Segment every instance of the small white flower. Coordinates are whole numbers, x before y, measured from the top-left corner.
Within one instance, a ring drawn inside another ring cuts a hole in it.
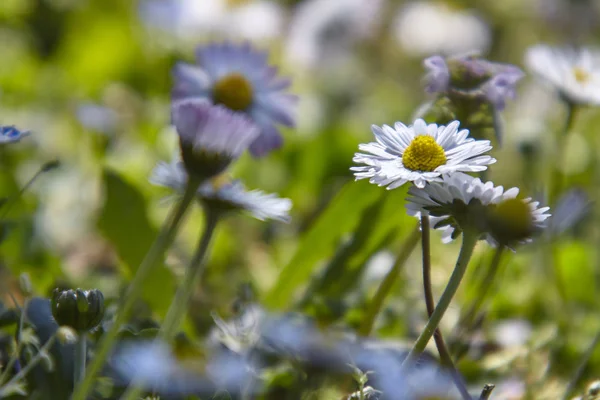
[[[496,246],[500,243],[509,247],[516,243],[523,243],[530,242],[533,234],[545,227],[545,220],[551,215],[546,213],[550,207],[538,207],[540,203],[529,198],[517,199],[520,190],[516,187],[506,190],[501,186],[496,186],[491,182],[483,183],[480,179],[461,173],[457,173],[450,176],[444,177],[442,182],[433,183],[421,189],[414,187],[409,188],[406,207],[408,214],[419,218],[424,213],[432,216],[432,227],[442,230],[442,242],[447,243],[453,240],[465,229],[477,229],[490,244]]]
[[[372,130],[377,142],[359,145],[359,149],[366,153],[356,153],[353,159],[354,163],[366,165],[350,168],[355,172],[356,180],[370,178],[370,182],[391,189],[397,188],[407,182],[414,182],[417,187],[423,188],[427,182],[440,181],[442,176],[459,171],[470,172],[482,171],[497,160],[484,154],[493,148],[488,140],[476,140],[468,137],[469,131],[465,129],[458,131],[459,121],[453,121],[448,126],[428,125],[421,119],[417,119],[414,124],[408,127],[400,122],[396,123],[394,128],[385,125],[381,127],[373,125]]]
[[[244,210],[259,220],[271,219],[289,223],[290,218],[289,213],[292,206],[291,200],[286,198],[280,198],[276,195],[257,190],[247,191],[242,183],[236,180],[220,184],[214,181],[209,181],[200,186],[197,193],[201,201],[222,211]],[[177,160],[170,163],[161,162],[154,168],[149,181],[156,185],[168,187],[179,193],[183,193],[187,182],[187,174],[182,163]]]
[[[564,99],[574,104],[591,105],[600,105],[600,51],[584,48],[578,50],[570,48],[560,49],[542,45],[537,45],[528,49],[525,58],[525,63],[530,71],[544,80],[554,87]]]

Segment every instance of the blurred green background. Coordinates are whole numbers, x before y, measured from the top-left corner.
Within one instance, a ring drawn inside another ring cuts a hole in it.
[[[169,124],[171,68],[177,60],[193,60],[194,46],[216,40],[251,40],[257,47],[270,50],[270,60],[293,81],[292,91],[299,95],[298,128],[284,130],[285,146],[262,160],[244,155],[232,172],[250,188],[260,188],[293,199],[292,223],[262,223],[241,215],[231,217],[219,228],[201,290],[194,296],[188,333],[205,332],[211,324],[210,310],[229,316],[236,301],[257,301],[272,310],[301,310],[315,316],[325,327],[336,323],[354,327],[404,239],[417,223],[404,213],[405,188],[388,192],[362,181],[355,184],[349,169],[358,144],[373,140],[369,126],[411,121],[417,108],[429,99],[422,88],[423,58],[433,54],[460,54],[475,50],[492,60],[522,66],[524,50],[537,43],[595,45],[599,36],[599,2],[590,0],[420,1],[366,0],[257,1],[229,0],[1,0],[0,5],[0,124],[31,130],[32,135],[15,145],[0,147],[0,197],[13,197],[44,163],[58,158],[62,166],[41,176],[10,213],[3,227],[0,264],[0,298],[8,303],[10,293],[18,297],[18,274],[28,271],[38,294],[46,295],[56,286],[97,287],[110,299],[118,299],[168,211],[167,191],[148,184],[148,175],[157,161],[171,159],[177,152],[176,136]],[[483,344],[460,364],[467,377],[484,381],[513,378],[523,386],[550,390],[563,384],[600,326],[598,247],[600,237],[593,213],[584,222],[560,237],[525,247],[505,256],[485,320],[474,338]],[[554,159],[551,145],[565,118],[565,108],[553,94],[529,76],[518,84],[518,98],[503,112],[504,144],[492,151],[498,162],[488,175],[497,185],[518,186],[530,196],[539,196]],[[426,320],[421,288],[419,251],[414,251],[377,326],[379,337],[410,340]],[[568,143],[564,170],[569,188],[580,187],[592,200],[597,198],[600,177],[597,172],[599,112],[588,108],[580,114]],[[175,286],[200,232],[202,215],[198,206],[188,219],[161,270],[147,282],[139,316],[162,317],[172,298]],[[450,333],[463,303],[473,298],[482,263],[489,263],[493,250],[481,243],[462,289],[442,325]],[[433,234],[434,290],[440,295],[459,249],[457,244],[444,245]],[[586,377],[600,376],[600,354],[594,354]],[[557,329],[561,331],[560,355],[552,354]]]

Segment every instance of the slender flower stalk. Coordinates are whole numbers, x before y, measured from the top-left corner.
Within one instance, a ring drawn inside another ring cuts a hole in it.
[[[75,345],[75,357],[74,380],[74,384],[76,385],[83,380],[85,376],[87,355],[87,335],[85,332],[81,332],[78,336],[77,341]]]
[[[431,252],[430,229],[429,215],[421,214],[421,232],[423,275],[424,294],[428,317],[431,318],[435,308],[431,280]],[[448,368],[455,384],[461,395],[464,400],[472,400],[470,396],[463,380],[454,363],[443,338],[441,331],[438,326],[434,333],[434,340],[439,353],[441,362],[444,367]]]
[[[427,324],[402,364],[403,367],[408,367],[415,363],[422,352],[433,335],[439,324],[458,288],[466,271],[467,267],[480,233],[466,230],[463,233],[463,239],[461,248],[455,268],[446,287],[436,307]]]
[[[42,348],[40,348],[36,355],[29,361],[23,369],[22,369],[15,375],[4,385],[0,389],[0,398],[3,398],[9,394],[3,392],[5,391],[2,389],[11,387],[19,382],[20,380],[25,378],[29,372],[43,360],[47,355],[51,347],[54,343],[56,339],[56,335],[52,335],[46,342]]]
[[[218,222],[220,219],[220,213],[211,210],[207,208],[204,232],[201,237],[199,244],[195,253],[186,270],[184,278],[181,285],[176,293],[175,298],[171,304],[164,321],[158,333],[157,343],[167,343],[172,340],[185,315],[190,299],[193,294],[193,290],[202,274],[203,270],[205,257]],[[133,400],[137,399],[143,390],[141,386],[135,383],[135,377],[132,383],[120,399],[125,400]]]
[[[183,196],[173,211],[171,216],[167,219],[155,241],[140,265],[121,306],[114,322],[109,331],[105,333],[98,347],[93,361],[90,366],[84,379],[75,389],[72,400],[85,400],[91,391],[97,375],[103,366],[111,349],[115,343],[120,328],[128,319],[135,303],[141,292],[143,283],[159,261],[161,260],[164,253],[173,240],[176,234],[185,213],[195,196],[201,182],[195,179],[189,179]]]
[[[551,203],[559,197],[565,185],[565,177],[562,173],[559,168],[565,165],[566,151],[566,143],[570,133],[572,131],[579,108],[576,104],[567,102],[567,114],[565,124],[562,131],[558,132],[557,141],[557,158],[552,167],[551,178],[549,186],[549,199]]]
[[[364,337],[369,336],[373,328],[377,316],[380,312],[383,306],[385,300],[391,291],[392,288],[397,279],[399,273],[410,255],[419,242],[420,236],[419,225],[417,225],[403,244],[394,264],[379,286],[371,303],[368,307],[366,315],[359,329],[359,334]]]

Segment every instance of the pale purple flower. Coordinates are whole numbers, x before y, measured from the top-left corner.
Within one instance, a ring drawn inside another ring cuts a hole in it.
[[[516,92],[516,84],[524,75],[520,69],[512,65],[491,62],[471,55],[445,58],[437,55],[425,59],[423,64],[427,72],[425,78],[426,91],[430,93],[442,93],[451,92],[455,95],[462,95],[472,97],[480,97],[493,105],[496,111],[502,111],[505,107],[507,99],[514,99]]]
[[[250,146],[251,153],[255,156],[262,156],[281,146],[283,141],[279,129],[279,125],[291,127],[295,125],[295,109],[297,97],[287,92],[291,83],[289,79],[279,77],[277,68],[267,63],[267,53],[255,50],[249,43],[237,44],[226,42],[221,44],[213,44],[199,47],[196,52],[196,65],[178,63],[175,67],[173,73],[175,81],[172,96],[174,101],[185,99],[201,99],[214,104],[221,104],[231,109],[245,114],[260,127],[260,133]]]

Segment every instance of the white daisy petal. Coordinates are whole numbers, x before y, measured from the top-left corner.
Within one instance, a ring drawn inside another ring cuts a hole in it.
[[[497,160],[485,154],[493,148],[488,140],[478,141],[468,137],[468,130],[464,129],[459,131],[459,121],[453,121],[446,126],[439,126],[435,124],[426,124],[424,120],[418,118],[412,126],[407,126],[400,122],[396,122],[393,128],[386,125],[380,126],[372,126],[372,131],[377,141],[366,144],[360,144],[359,149],[364,153],[356,153],[353,159],[355,164],[365,164],[368,168],[351,168],[358,179],[371,178],[371,182],[383,186],[389,185],[390,190],[410,181],[421,187],[430,182],[440,181],[443,175],[455,173],[459,171],[470,172],[482,171]]]

